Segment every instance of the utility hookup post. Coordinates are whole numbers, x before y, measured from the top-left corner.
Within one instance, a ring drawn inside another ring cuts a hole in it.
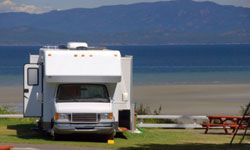
[[[137,120],[135,110],[135,106],[136,106],[134,102],[131,106],[131,132],[134,133],[143,133],[141,131],[136,128],[136,122]]]

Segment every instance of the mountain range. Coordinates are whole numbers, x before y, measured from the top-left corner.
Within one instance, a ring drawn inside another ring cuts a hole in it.
[[[28,45],[57,44],[64,43],[68,41],[86,41],[91,44],[100,45],[133,45],[156,44],[183,44],[206,43],[250,43],[250,8],[237,7],[228,5],[221,5],[211,2],[197,2],[190,0],[177,0],[170,1],[124,5],[105,6],[97,8],[79,8],[57,11],[52,11],[40,14],[31,14],[18,12],[0,13],[0,45]]]

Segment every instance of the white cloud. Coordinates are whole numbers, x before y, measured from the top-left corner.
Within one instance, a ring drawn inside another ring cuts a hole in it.
[[[0,2],[0,12],[19,12],[34,13],[41,13],[47,11],[43,8],[41,8],[34,5],[22,4],[17,4],[15,3],[11,0],[2,0],[4,1]]]

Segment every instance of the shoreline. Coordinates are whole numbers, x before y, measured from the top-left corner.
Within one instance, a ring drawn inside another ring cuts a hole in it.
[[[146,106],[150,106],[152,112],[161,106],[162,108],[161,114],[178,115],[240,115],[241,106],[247,105],[250,100],[250,84],[172,84],[170,85],[134,85],[133,90],[133,103],[136,103],[136,105],[143,104]],[[21,109],[22,111],[23,95],[22,91],[23,87],[19,85],[13,85],[9,86],[0,86],[0,105],[7,105],[14,108],[18,108],[19,112]]]
[[[96,44],[99,45],[103,45],[107,47],[112,46],[171,46],[171,45],[175,46],[182,45],[180,46],[191,45],[248,45],[250,44],[249,42],[241,43],[235,42],[227,43],[229,42],[222,43],[224,42],[219,43],[213,42],[215,43],[204,43],[200,42],[202,43],[173,43],[157,44]],[[43,47],[45,45],[49,45],[47,44],[40,44],[42,43],[36,44],[17,44],[13,43],[15,44],[11,44],[3,45],[5,44],[0,44],[0,46],[7,46],[5,47],[10,46],[10,47],[13,46],[15,47],[20,46],[26,46]],[[51,45],[60,45],[60,43],[56,43],[58,44],[48,44]]]

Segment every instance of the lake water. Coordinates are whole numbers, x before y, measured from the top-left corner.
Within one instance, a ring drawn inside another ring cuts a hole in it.
[[[121,50],[122,55],[134,55],[134,81],[135,85],[148,85],[171,84],[200,84],[241,83],[250,83],[250,44],[240,45],[237,44],[233,45],[175,45],[153,46],[108,46],[108,48]],[[34,54],[38,53],[40,47],[36,46],[0,46],[0,86],[11,86],[22,85],[22,79],[23,65],[29,61],[29,54]]]

